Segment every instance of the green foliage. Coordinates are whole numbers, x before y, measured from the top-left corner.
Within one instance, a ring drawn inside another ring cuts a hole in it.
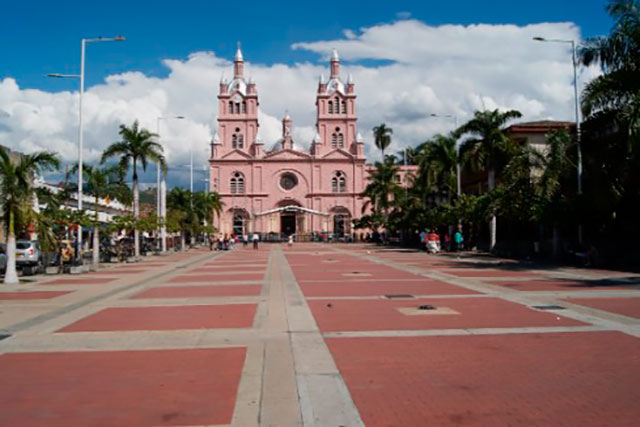
[[[373,128],[374,140],[376,147],[381,150],[383,159],[384,159],[384,150],[392,143],[391,136],[393,132],[392,128],[387,127],[385,123],[380,124],[380,125]]]

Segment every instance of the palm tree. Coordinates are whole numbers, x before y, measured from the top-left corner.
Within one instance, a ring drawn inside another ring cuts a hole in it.
[[[175,187],[167,194],[167,206],[170,211],[177,213],[183,218],[180,229],[181,236],[182,250],[184,250],[186,245],[186,231],[195,220],[194,216],[194,212],[192,208],[192,193],[188,190],[179,187]]]
[[[629,136],[637,143],[640,139],[640,5],[637,0],[611,0],[606,7],[607,11],[616,22],[608,37],[598,37],[587,39],[584,45],[580,50],[580,57],[583,64],[588,66],[594,63],[599,63],[605,73],[593,79],[585,88],[582,97],[582,109],[587,118],[596,115],[613,115],[618,122],[622,122],[629,131]]]
[[[93,245],[93,257],[92,262],[94,270],[98,268],[100,259],[99,220],[99,201],[104,198],[115,199],[126,205],[130,205],[131,201],[131,191],[125,182],[126,170],[120,164],[102,167],[88,165],[84,165],[83,170],[83,186],[87,194],[93,195],[95,199],[94,204],[94,222]],[[78,165],[75,165],[69,172],[71,175],[77,173]]]
[[[429,190],[435,187],[438,195],[446,195],[447,202],[450,202],[457,186],[457,174],[458,154],[456,149],[457,137],[454,133],[447,135],[438,134],[434,136],[432,140],[428,141],[420,146],[420,153],[418,156],[418,181],[424,188]]]
[[[59,157],[53,152],[39,152],[28,155],[24,155],[16,161],[12,161],[9,154],[4,148],[0,146],[0,193],[2,197],[0,201],[0,207],[7,236],[7,266],[4,280],[4,284],[19,284],[16,268],[16,240],[15,235],[16,225],[21,223],[31,213],[35,195],[34,177],[45,171],[59,168]]]
[[[488,186],[489,192],[495,188],[496,170],[506,162],[512,142],[506,132],[505,126],[508,121],[522,116],[519,111],[513,110],[501,112],[497,109],[493,111],[475,111],[474,118],[456,130],[455,134],[461,136],[469,133],[469,138],[463,141],[461,148],[463,159],[470,163],[471,167],[476,170],[486,170],[488,174]],[[490,222],[490,250],[494,249],[496,242],[497,223],[495,214],[492,214]]]
[[[135,220],[139,218],[139,197],[138,174],[137,170],[138,164],[138,160],[141,164],[144,172],[149,161],[159,164],[162,168],[166,170],[166,165],[162,146],[155,141],[156,135],[143,128],[139,128],[138,121],[135,121],[131,127],[120,125],[119,133],[122,139],[118,142],[112,144],[102,153],[101,164],[113,157],[120,157],[119,164],[123,169],[128,170],[130,163],[133,169],[132,179],[133,187],[134,216]],[[139,230],[134,230],[134,240],[135,256],[139,257],[140,253]]]
[[[389,128],[383,123],[382,124],[373,128],[374,139],[376,147],[381,150],[383,162],[385,158],[384,154],[384,150],[391,144],[391,137],[393,130]]]
[[[363,206],[363,212],[371,205],[373,205],[374,214],[383,212],[386,215],[393,201],[398,199],[401,188],[397,179],[399,167],[395,162],[394,156],[387,156],[384,162],[376,162],[369,178],[369,182],[362,194],[364,196],[369,198]]]

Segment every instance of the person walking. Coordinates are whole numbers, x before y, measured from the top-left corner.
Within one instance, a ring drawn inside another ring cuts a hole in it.
[[[457,229],[455,235],[454,234],[454,239],[456,251],[461,251],[463,248],[463,236],[460,229]]]
[[[246,233],[244,233],[242,237],[243,243],[243,247],[246,248],[248,246],[249,238],[248,234]]]
[[[259,234],[256,232],[255,231],[252,237],[253,247],[254,250],[258,250]]]
[[[292,247],[294,240],[293,234],[291,234],[290,236],[289,234],[288,241],[288,246],[291,247]]]

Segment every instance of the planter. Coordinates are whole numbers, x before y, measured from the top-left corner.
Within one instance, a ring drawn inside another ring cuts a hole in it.
[[[138,262],[138,259],[135,257],[128,257],[126,260],[127,263],[133,263]]]
[[[77,275],[85,273],[84,272],[84,267],[82,266],[71,266],[69,269],[69,273],[73,275]]]
[[[45,274],[49,275],[53,275],[58,274],[60,270],[58,266],[49,266],[45,268]]]

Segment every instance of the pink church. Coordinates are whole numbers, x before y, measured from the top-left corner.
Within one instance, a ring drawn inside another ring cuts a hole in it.
[[[295,233],[299,235],[324,232],[342,235],[351,232],[351,220],[361,216],[364,201],[361,195],[366,186],[369,170],[364,153],[364,141],[357,129],[355,84],[350,76],[345,83],[340,76],[340,63],[337,51],[333,51],[330,62],[330,76],[328,81],[321,77],[318,86],[316,101],[316,133],[308,151],[294,150],[292,136],[293,121],[288,114],[282,119],[282,138],[271,151],[265,151],[259,132],[258,112],[259,106],[258,93],[255,81],[245,79],[243,54],[238,47],[234,62],[234,78],[230,81],[221,79],[218,96],[219,104],[218,129],[211,143],[210,174],[210,190],[220,194],[224,203],[224,212],[214,218],[214,225],[220,232],[241,234],[250,232],[288,234]]]

